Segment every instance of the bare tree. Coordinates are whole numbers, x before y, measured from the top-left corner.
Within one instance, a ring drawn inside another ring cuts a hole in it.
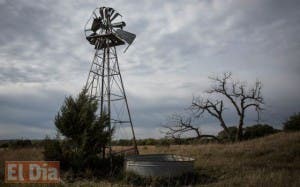
[[[216,94],[224,97],[229,100],[236,112],[239,118],[237,128],[238,130],[236,136],[236,140],[241,140],[242,138],[243,129],[246,111],[251,108],[253,108],[259,113],[262,109],[262,105],[264,104],[262,95],[261,94],[262,85],[260,81],[256,81],[254,87],[248,89],[246,84],[241,82],[236,82],[232,80],[232,73],[224,73],[222,77],[211,77],[210,79],[216,83],[213,87],[206,92],[212,94]],[[208,100],[204,102],[200,100],[194,100],[192,104],[192,108],[199,111],[201,114],[206,111],[211,115],[215,117],[219,120],[221,125],[226,133],[229,134],[228,130],[223,118],[222,113],[224,109],[223,105],[223,101],[211,102],[213,101]]]
[[[193,132],[196,134],[196,138],[198,139],[205,138],[212,138],[218,141],[219,141],[219,139],[212,135],[206,135],[201,133],[200,128],[195,125],[192,124],[192,117],[190,116],[187,117],[182,115],[177,114],[173,114],[170,118],[169,123],[171,124],[163,125],[163,126],[166,130],[167,131],[163,132],[166,136],[166,137],[176,139],[180,139],[182,135],[188,132]]]
[[[225,73],[220,77],[209,77],[216,83],[205,93],[212,94],[216,94],[219,99],[205,99],[201,97],[193,98],[192,104],[190,108],[194,115],[188,117],[184,117],[180,115],[176,114],[172,116],[171,125],[166,125],[163,127],[167,129],[166,135],[170,137],[177,137],[184,133],[191,131],[195,133],[198,138],[202,136],[199,128],[191,123],[192,121],[192,117],[199,118],[206,113],[215,118],[219,121],[221,127],[223,128],[229,139],[232,139],[231,135],[228,129],[228,127],[224,119],[223,114],[225,109],[224,104],[226,99],[232,105],[238,116],[237,131],[235,139],[238,141],[242,139],[244,123],[245,119],[246,111],[250,109],[255,109],[258,114],[262,109],[262,105],[264,104],[262,95],[261,94],[262,85],[260,81],[256,81],[254,87],[248,88],[246,84],[241,82],[233,81],[231,73]]]

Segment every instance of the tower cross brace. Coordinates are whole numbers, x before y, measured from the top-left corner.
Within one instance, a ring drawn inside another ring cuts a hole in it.
[[[92,97],[96,98],[98,103],[99,109],[99,114],[101,115],[106,111],[109,118],[109,132],[112,132],[112,128],[119,126],[129,126],[132,137],[134,147],[133,148],[136,154],[138,154],[138,152],[135,135],[133,127],[131,115],[125,90],[122,77],[120,70],[116,48],[115,46],[111,46],[96,50],[91,67],[89,73],[85,88],[88,90],[88,94]],[[111,141],[110,139],[109,151],[112,155]]]

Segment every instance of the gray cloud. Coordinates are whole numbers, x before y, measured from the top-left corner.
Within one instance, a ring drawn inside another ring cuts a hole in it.
[[[138,137],[159,136],[159,126],[166,121],[166,117],[173,112],[179,112],[189,105],[193,96],[200,95],[211,83],[206,77],[228,71],[232,71],[236,79],[252,82],[259,78],[264,84],[263,91],[267,105],[263,117],[264,121],[278,126],[291,114],[300,110],[299,86],[300,54],[300,39],[297,35],[300,31],[300,3],[295,0],[282,1],[278,0],[228,1],[189,0],[185,1],[135,1],[130,3],[123,0],[101,2],[105,6],[111,6],[120,11],[127,23],[126,29],[137,34],[137,39],[125,55],[120,48],[119,60],[133,115]],[[53,118],[63,100],[64,96],[78,93],[85,83],[94,49],[84,40],[83,27],[91,12],[98,5],[93,1],[47,1],[1,0],[0,5],[0,130],[0,138],[31,136],[42,138],[47,133],[54,133]],[[208,117],[199,122],[204,132],[215,133],[220,129],[214,120]],[[228,111],[226,117],[229,124],[234,124],[236,120],[232,111]],[[254,122],[255,115],[250,112],[248,124]]]
[[[41,138],[45,136],[47,131],[51,136],[55,133],[55,129],[53,124],[54,116],[58,111],[61,104],[65,96],[66,92],[59,90],[45,88],[41,88],[27,87],[27,90],[19,90],[23,92],[21,92],[16,88],[13,92],[5,93],[1,90],[0,99],[0,125],[1,129],[0,138],[7,138],[28,137]]]

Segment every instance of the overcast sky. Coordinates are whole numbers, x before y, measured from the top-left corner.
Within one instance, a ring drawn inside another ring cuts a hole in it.
[[[53,119],[66,96],[77,94],[85,84],[94,50],[84,37],[83,28],[93,9],[98,6],[111,6],[121,13],[127,24],[125,29],[138,35],[136,40],[126,53],[119,53],[120,66],[124,80],[137,137],[161,137],[160,126],[166,122],[168,115],[182,111],[191,104],[192,96],[200,96],[211,84],[208,77],[231,71],[235,79],[252,83],[259,78],[263,84],[263,94],[266,103],[262,118],[262,122],[271,124],[278,128],[290,115],[300,111],[300,73],[300,1],[294,0],[150,0],[117,1],[77,0],[0,0],[0,139],[17,138],[44,138],[47,134],[54,137],[55,131]],[[216,120],[206,118],[199,122],[202,132],[214,134],[221,130]],[[227,123],[235,126],[237,119],[232,112],[226,112]],[[247,124],[252,124],[255,119],[250,115],[247,119]]]

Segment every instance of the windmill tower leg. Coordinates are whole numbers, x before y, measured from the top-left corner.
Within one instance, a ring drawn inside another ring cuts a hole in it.
[[[109,131],[110,131],[118,126],[122,126],[126,125],[130,127],[135,153],[138,154],[138,152],[135,135],[133,127],[132,120],[129,108],[126,94],[119,66],[117,54],[116,47],[109,47],[98,50],[96,50],[90,70],[88,78],[86,84],[86,88],[90,96],[97,98],[100,112],[99,110],[100,115],[106,112],[109,117],[110,121],[109,126]],[[111,144],[110,140],[109,150],[110,156],[112,153]]]
[[[131,115],[129,108],[128,102],[125,90],[123,81],[121,73],[119,66],[117,54],[116,49],[116,47],[114,47],[113,52],[115,56],[116,63],[117,69],[119,73],[119,77],[121,85],[121,87],[123,91],[124,98],[126,106],[126,108],[128,115],[130,125],[133,141],[134,147],[137,155],[138,154],[139,154],[136,141],[135,132],[134,132],[132,120]]]

